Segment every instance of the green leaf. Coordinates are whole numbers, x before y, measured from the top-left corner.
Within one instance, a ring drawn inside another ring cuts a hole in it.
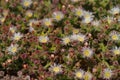
[[[107,48],[107,46],[106,46],[102,43],[99,44],[102,51],[103,52],[105,52]]]

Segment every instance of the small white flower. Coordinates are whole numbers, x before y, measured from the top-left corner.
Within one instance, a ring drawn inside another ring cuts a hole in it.
[[[71,2],[77,2],[81,0],[79,0],[71,0]]]
[[[50,69],[49,67],[49,71],[53,72],[54,74],[58,74],[62,73],[62,70],[61,65],[58,64],[58,65],[54,63],[54,65],[51,65]]]
[[[84,11],[83,16],[85,18],[93,18],[94,17],[93,13],[88,11]]]
[[[92,18],[84,18],[82,21],[82,23],[88,24],[94,19]]]
[[[16,27],[13,26],[8,29],[13,33],[17,32],[16,31]]]
[[[78,38],[77,34],[72,34],[70,37],[70,38],[72,41],[76,41],[78,39],[77,36]]]
[[[113,54],[116,55],[120,55],[120,47],[114,47],[116,48],[112,49]]]
[[[74,74],[75,76],[75,78],[79,79],[83,79],[84,73],[84,72],[81,68],[80,70],[76,70]]]
[[[62,38],[63,45],[64,43],[65,45],[70,43],[71,40],[69,36]]]
[[[34,19],[30,19],[32,20],[29,20],[29,22],[28,26],[33,26],[34,23],[36,25],[39,24],[39,21]]]
[[[111,78],[113,73],[112,73],[111,69],[107,68],[105,70],[104,68],[103,74],[103,78],[106,79],[110,79]]]
[[[21,3],[23,7],[26,7],[24,8],[29,7],[30,7],[32,3],[32,0],[22,0],[22,3]]]
[[[89,48],[85,47],[82,49],[83,58],[84,57],[89,57],[87,58],[92,57],[93,53],[93,50]]]
[[[7,10],[3,10],[3,14],[5,18],[8,14],[10,12]]]
[[[75,34],[79,33],[79,29],[77,29],[73,28],[73,34]]]
[[[93,17],[94,17],[92,12],[84,11],[83,15],[83,19],[82,22],[86,24],[90,23],[93,19]]]
[[[120,17],[119,15],[117,19],[118,23],[120,23]]]
[[[32,17],[33,13],[31,10],[28,10],[25,14],[26,16],[31,17]]]
[[[83,9],[81,8],[75,8],[74,12],[76,16],[81,17],[83,16]]]
[[[98,27],[100,25],[100,21],[96,20],[94,21],[92,21],[92,25]]]
[[[31,79],[30,75],[26,75],[24,79],[25,80],[30,80]]]
[[[35,19],[30,19],[32,20],[29,20],[28,26],[33,26],[33,25],[35,21]]]
[[[93,75],[89,72],[87,72],[89,71],[85,72],[84,76],[84,80],[92,80]]]
[[[21,39],[23,36],[19,31],[18,33],[14,33],[14,34],[12,38],[12,39],[17,41]]]
[[[115,15],[120,13],[120,9],[117,5],[116,7],[113,7],[110,11],[111,14]]]
[[[52,20],[50,18],[47,18],[43,19],[43,22],[44,26],[48,27],[52,25]]]
[[[39,42],[43,43],[47,43],[49,39],[49,37],[47,36],[40,36],[39,38]]]
[[[54,12],[52,16],[53,16],[53,20],[54,19],[57,21],[59,21],[63,19],[64,18],[64,14],[60,11],[55,11],[57,12]]]
[[[81,42],[84,42],[86,38],[86,36],[80,33],[78,34],[77,35],[77,40]]]
[[[114,21],[114,18],[109,16],[107,16],[106,19],[107,23],[110,24]]]
[[[7,49],[9,53],[7,54],[15,55],[18,50],[18,45],[16,44],[11,44]]]
[[[92,0],[87,0],[91,3],[94,3],[96,1]]]
[[[30,26],[29,28],[29,32],[35,31],[33,27]]]
[[[74,34],[70,36],[71,40],[76,41],[84,42],[86,36],[80,33],[76,34]]]
[[[0,16],[0,23],[4,23],[6,19],[6,17],[2,16]]]
[[[109,37],[110,35],[110,39],[114,41],[118,41],[120,38],[120,34],[118,32],[114,31],[112,31],[111,33],[110,31]]]

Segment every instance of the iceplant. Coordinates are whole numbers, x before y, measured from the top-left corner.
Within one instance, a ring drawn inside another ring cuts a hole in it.
[[[39,36],[39,42],[42,43],[47,43],[49,41],[49,37],[47,36]]]
[[[120,55],[120,47],[116,47],[111,50],[114,55]]]
[[[104,68],[103,74],[103,78],[106,79],[110,79],[111,78],[113,73],[112,74],[112,70],[108,68],[106,68],[105,70]]]
[[[71,41],[70,37],[68,36],[62,38],[62,43],[65,45],[69,44]]]
[[[120,12],[120,8],[117,6],[116,6],[114,7],[110,10],[110,13],[113,15],[119,14]]]
[[[92,72],[91,74],[88,70],[87,72],[85,72],[84,76],[84,80],[92,80],[93,74],[92,76]]]
[[[59,21],[63,19],[64,18],[64,14],[60,11],[56,11],[52,13],[54,14],[52,15],[54,20]]]
[[[116,41],[120,40],[120,33],[119,33],[115,31],[111,31],[109,35],[110,36],[110,40],[115,41]]]
[[[31,0],[22,0],[21,5],[22,3],[22,6],[26,8],[32,6],[30,5],[34,2]]]
[[[82,8],[75,8],[74,10],[74,14],[79,17],[82,17],[84,13],[82,12],[84,12]]]
[[[18,49],[18,45],[16,44],[12,44],[7,48],[8,54],[13,55],[15,55],[17,53]]]
[[[12,38],[12,40],[16,40],[16,41],[20,40],[23,36],[24,35],[19,32],[16,33],[15,32]]]
[[[92,21],[94,16],[92,12],[86,11],[84,11],[83,16],[82,22],[86,24],[91,23],[91,21]]]
[[[62,73],[62,67],[61,69],[62,65],[54,63],[54,64],[50,66],[49,71],[55,73],[53,74],[58,74]]]
[[[82,53],[83,57],[85,57],[89,58],[93,56],[93,50],[87,47],[85,47],[82,49]]]
[[[42,21],[43,25],[47,27],[52,26],[50,25],[54,25],[52,23],[52,19],[48,18],[44,18]]]
[[[83,79],[84,73],[85,72],[81,69],[80,69],[78,70],[77,70],[74,72],[75,78],[79,79]]]
[[[9,29],[10,32],[15,33],[17,29],[15,26],[11,26]]]

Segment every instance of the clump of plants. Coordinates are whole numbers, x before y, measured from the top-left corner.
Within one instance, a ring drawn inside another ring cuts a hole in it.
[[[120,0],[0,0],[0,80],[120,80]]]

